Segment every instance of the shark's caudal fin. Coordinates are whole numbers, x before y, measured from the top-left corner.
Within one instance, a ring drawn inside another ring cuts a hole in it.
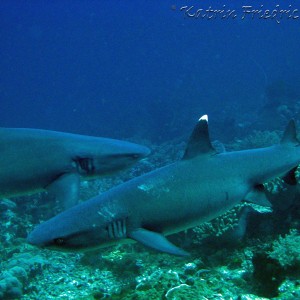
[[[216,150],[213,147],[210,140],[208,128],[208,119],[207,115],[205,115],[200,118],[193,131],[188,142],[188,143],[187,147],[183,156],[183,159],[189,159],[202,155],[211,155],[216,154]]]
[[[282,138],[280,142],[280,144],[284,144],[299,145],[300,143],[298,139],[297,140],[297,135],[295,122],[293,119],[289,121],[288,125],[287,125]]]

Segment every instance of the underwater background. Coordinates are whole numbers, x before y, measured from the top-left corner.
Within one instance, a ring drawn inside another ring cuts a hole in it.
[[[293,117],[299,126],[300,102],[300,19],[300,5],[298,1],[167,1],[0,1],[0,127],[31,127],[127,140],[148,146],[153,151],[149,157],[132,168],[110,177],[81,183],[81,201],[86,200],[120,183],[180,159],[194,124],[201,115],[208,113],[212,140],[224,144],[228,151],[268,146],[278,142],[288,121]],[[192,254],[189,258],[180,258],[152,251],[137,244],[108,248],[85,254],[62,253],[39,249],[26,244],[26,235],[38,224],[57,214],[63,208],[47,202],[47,197],[43,194],[0,200],[0,299],[271,299],[300,299],[300,195],[299,184],[290,188],[280,179],[264,184],[274,207],[272,211],[244,204],[211,222],[176,235],[171,238]],[[272,18],[263,18],[262,13],[254,15],[243,13],[244,5],[263,10],[285,9],[291,12]],[[212,14],[210,19],[202,14],[210,8],[226,11]],[[226,10],[235,11],[234,19]]]

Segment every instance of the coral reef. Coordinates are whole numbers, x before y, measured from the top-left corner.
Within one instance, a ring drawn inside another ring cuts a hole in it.
[[[26,252],[23,248],[23,251],[19,253],[14,253],[11,258],[7,261],[1,262],[1,270],[6,270],[1,272],[0,277],[0,299],[18,299],[22,296],[24,291],[28,284],[30,278],[31,278],[42,272],[43,268],[47,266],[48,262],[40,256],[33,256],[31,252]]]
[[[269,256],[273,259],[277,260],[282,267],[287,268],[291,267],[300,269],[300,236],[296,229],[291,229],[289,234],[288,234],[283,237],[279,236],[278,240],[277,240],[273,242],[272,251],[269,252]]]
[[[224,214],[216,218],[209,222],[204,223],[199,226],[193,228],[192,230],[195,234],[193,236],[193,244],[202,244],[208,238],[217,240],[216,238],[222,237],[223,242],[225,237],[228,241],[233,239],[237,242],[244,237],[247,225],[247,220],[248,214],[253,213],[268,213],[272,212],[272,209],[266,207],[262,207],[251,203],[242,203],[237,205],[232,209],[228,211]]]
[[[228,148],[232,150],[240,150],[258,148],[270,146],[279,143],[281,135],[279,131],[266,131],[254,130],[252,134],[249,135],[242,139],[235,139],[235,142],[231,144]]]

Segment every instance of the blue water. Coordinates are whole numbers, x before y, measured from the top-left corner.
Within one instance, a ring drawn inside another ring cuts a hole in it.
[[[291,85],[295,92],[299,91],[300,66],[300,20],[283,19],[279,25],[273,20],[241,19],[243,2],[236,1],[35,1],[0,1],[0,124],[4,127],[33,127],[120,138],[135,137],[159,142],[183,135],[190,131],[195,121],[202,113],[208,113],[213,124],[226,124],[228,119],[235,123],[256,121],[257,113],[266,103],[266,87],[279,80]],[[184,5],[193,5],[197,8],[208,8],[210,4],[215,8],[237,9],[238,17],[233,20],[211,20],[187,17],[179,8]],[[247,1],[258,8],[262,3],[267,8],[273,9],[276,3],[264,1]],[[290,3],[297,9],[297,1],[279,1],[280,7],[287,8]]]
[[[298,129],[300,116],[300,18],[264,19],[243,13],[242,5],[252,5],[254,9],[281,9],[298,10],[295,15],[300,16],[300,2],[296,0],[261,1],[253,0],[165,0],[161,1],[141,0],[26,0],[0,0],[0,127],[31,127],[131,140],[149,146],[153,152],[148,158],[125,172],[81,184],[81,201],[93,197],[120,183],[170,163],[182,157],[184,145],[197,119],[204,114],[208,114],[212,139],[225,143],[227,151],[265,146],[279,141],[282,130],[290,118],[295,118]],[[221,293],[229,299],[236,299],[250,293],[271,299],[300,299],[299,276],[299,187],[285,185],[278,179],[267,186],[273,209],[273,214],[244,211],[235,230],[227,230],[237,219],[237,211],[211,223],[212,226],[171,237],[176,245],[192,253],[190,257],[183,259],[148,250],[142,245],[106,248],[88,255],[67,254],[30,247],[24,239],[35,226],[61,211],[60,203],[55,203],[45,193],[0,200],[0,299],[104,299],[108,294],[118,299],[163,299],[166,293],[177,286],[184,286],[187,299],[214,298]],[[202,13],[210,7],[214,9],[235,11],[236,17],[206,19]],[[14,161],[2,155],[2,166],[14,167]],[[299,185],[299,171],[296,177]]]

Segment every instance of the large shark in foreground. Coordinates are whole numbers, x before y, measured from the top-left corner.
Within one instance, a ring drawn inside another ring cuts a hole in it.
[[[222,214],[243,200],[249,201],[265,205],[270,205],[264,194],[262,183],[278,176],[283,176],[286,181],[291,184],[295,184],[294,169],[300,162],[300,149],[296,134],[294,121],[290,121],[286,129],[280,144],[270,147],[243,151],[216,153],[209,139],[207,116],[202,116],[197,124],[191,136],[182,160],[124,183],[100,195],[74,207],[37,226],[28,237],[28,242],[34,245],[63,250],[81,250],[102,247],[128,241],[134,240],[157,250],[176,255],[187,255],[185,251],[177,247],[168,241],[165,236],[193,227],[210,220]]]
[[[0,128],[0,197],[11,197],[21,195],[34,193],[46,190],[51,194],[67,208],[78,202],[79,182],[81,176],[87,179],[111,173],[129,166],[150,153],[148,148],[124,141],[57,132],[44,130],[30,129]]]

